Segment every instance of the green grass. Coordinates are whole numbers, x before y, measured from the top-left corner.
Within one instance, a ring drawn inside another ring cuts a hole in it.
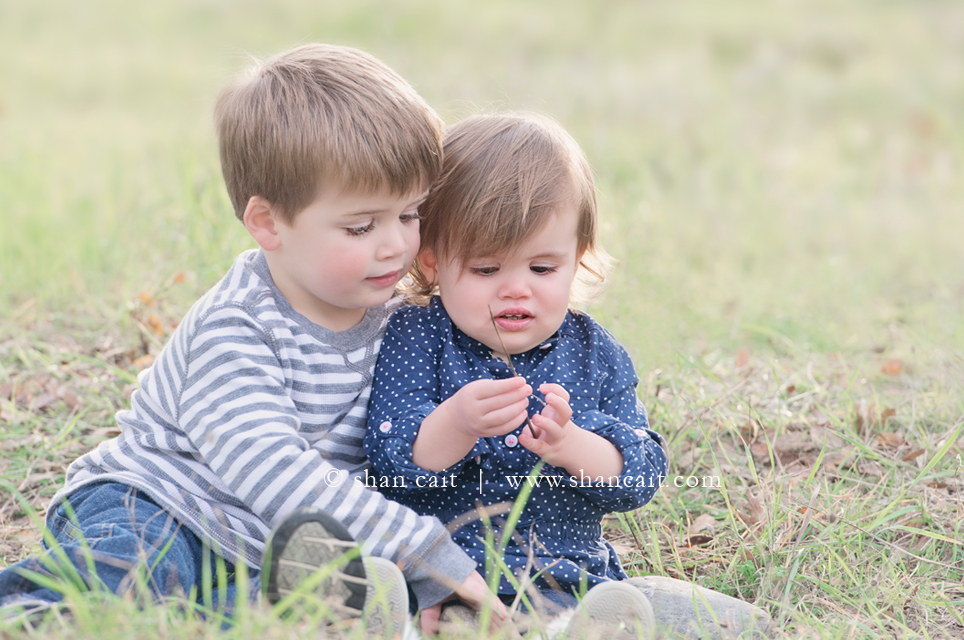
[[[721,477],[722,490],[665,486],[650,506],[612,521],[608,532],[631,571],[682,577],[767,606],[787,637],[956,637],[964,634],[964,551],[961,513],[964,395],[964,179],[964,6],[950,0],[587,2],[220,2],[0,2],[0,460],[0,476],[40,509],[61,483],[68,462],[113,432],[113,413],[124,406],[145,355],[155,354],[191,302],[220,276],[237,252],[254,245],[231,213],[220,179],[210,114],[217,89],[249,59],[315,40],[360,46],[383,59],[413,83],[449,123],[484,108],[534,108],[555,116],[579,141],[597,172],[605,246],[620,260],[611,285],[591,311],[629,347],[643,381],[639,390],[656,427],[671,443],[672,475]],[[70,637],[221,637],[217,628],[165,609],[140,612],[122,602]],[[0,551],[7,564],[37,548],[40,534],[6,491],[0,497]],[[299,630],[255,611],[256,622],[232,632],[239,637],[289,637]],[[701,514],[713,517],[711,528],[689,529]]]

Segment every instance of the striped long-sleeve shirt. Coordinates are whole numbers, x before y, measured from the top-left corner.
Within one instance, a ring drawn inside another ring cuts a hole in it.
[[[144,491],[227,559],[260,570],[265,538],[274,524],[297,507],[320,507],[342,522],[367,553],[404,562],[404,572],[422,607],[437,603],[453,590],[448,585],[461,583],[476,566],[454,543],[436,518],[420,516],[356,482],[369,467],[362,446],[374,366],[389,314],[399,302],[368,309],[362,323],[344,332],[332,332],[313,323],[292,309],[274,285],[262,253],[252,250],[241,255],[218,285],[195,303],[151,368],[139,375],[140,388],[132,394],[131,408],[116,415],[122,433],[69,465],[65,486],[51,502],[51,514],[63,497],[92,482],[116,481]]]

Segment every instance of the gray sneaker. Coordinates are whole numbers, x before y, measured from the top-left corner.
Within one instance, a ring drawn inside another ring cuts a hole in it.
[[[762,637],[770,623],[770,615],[760,608],[730,596],[683,581],[660,576],[633,577],[626,581],[641,591],[652,605],[655,614],[656,628],[662,632],[671,632],[681,637],[694,639],[747,638]]]
[[[262,592],[270,603],[275,604],[293,594],[299,605],[310,609],[318,603],[340,619],[363,618],[369,635],[386,637],[405,636],[409,605],[407,585],[399,568],[387,559],[361,556],[360,549],[343,525],[325,512],[314,509],[300,509],[289,515],[278,524],[267,540],[262,575]]]
[[[589,590],[569,624],[564,635],[568,638],[606,638],[610,640],[625,640],[641,638],[649,639],[653,637],[655,625],[653,609],[649,601],[641,591],[623,581],[612,581],[599,584]]]

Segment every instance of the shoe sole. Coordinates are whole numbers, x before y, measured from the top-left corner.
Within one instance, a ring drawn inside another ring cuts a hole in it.
[[[408,589],[403,575],[399,568],[389,560],[378,557],[364,557],[363,562],[366,575],[367,597],[365,602],[363,616],[366,626],[367,636],[392,638],[397,637],[406,637],[406,626],[409,621],[409,604]]]
[[[287,596],[304,588],[302,584],[320,570],[334,566],[334,570],[309,592],[326,602],[339,615],[360,616],[364,607],[367,588],[365,570],[358,545],[342,524],[326,513],[313,509],[301,509],[286,517],[272,533],[266,544],[265,570],[262,591],[269,602],[275,604]]]

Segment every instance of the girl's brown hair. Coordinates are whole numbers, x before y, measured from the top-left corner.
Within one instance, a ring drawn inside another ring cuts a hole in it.
[[[445,131],[442,173],[420,210],[421,247],[432,251],[440,262],[456,257],[463,263],[474,258],[510,253],[541,228],[563,204],[575,203],[578,215],[577,234],[577,253],[582,255],[572,298],[574,302],[585,302],[607,276],[611,259],[597,244],[597,204],[592,172],[577,143],[558,123],[544,116],[528,113],[472,116],[450,127]],[[419,298],[435,293],[435,286],[416,265],[412,270],[413,292]]]

